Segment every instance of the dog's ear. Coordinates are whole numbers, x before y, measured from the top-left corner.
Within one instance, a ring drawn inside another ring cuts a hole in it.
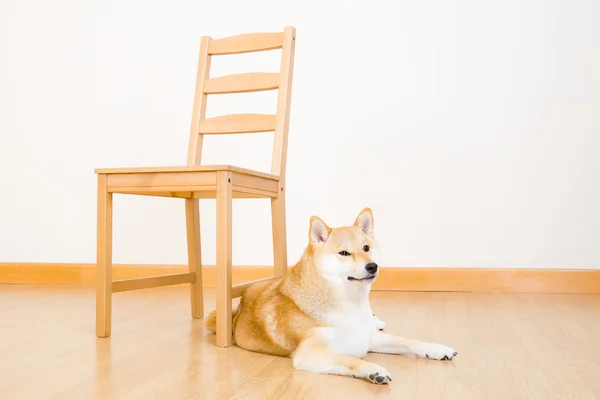
[[[311,244],[322,244],[326,242],[331,232],[331,228],[329,228],[325,222],[319,218],[313,215],[310,220],[309,240]]]
[[[374,231],[374,220],[372,210],[369,208],[365,208],[360,212],[355,221],[354,225],[363,231],[368,237],[373,237]]]

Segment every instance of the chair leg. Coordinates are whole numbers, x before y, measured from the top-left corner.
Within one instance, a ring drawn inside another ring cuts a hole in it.
[[[203,318],[204,314],[203,295],[202,269],[201,248],[200,226],[199,213],[199,199],[185,199],[186,213],[187,243],[189,271],[195,274],[196,278],[194,282],[190,284],[190,290],[191,310],[192,318]]]
[[[98,174],[97,209],[97,251],[96,316],[96,336],[102,338],[111,336],[111,320],[112,294],[111,290],[112,278],[112,195],[107,189],[107,178],[105,174]]]
[[[272,198],[271,201],[272,228],[273,242],[274,266],[274,276],[282,276],[286,273],[288,268],[287,251],[286,222],[285,197],[284,191],[280,190],[278,198]]]
[[[216,254],[217,268],[216,291],[216,345],[222,347],[229,347],[232,343],[232,296],[231,292],[232,288],[232,189],[231,176],[227,171],[217,172],[217,187],[216,206],[217,216],[216,220],[217,242],[217,250]]]

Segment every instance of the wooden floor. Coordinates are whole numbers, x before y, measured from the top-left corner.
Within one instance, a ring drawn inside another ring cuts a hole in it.
[[[224,349],[214,346],[215,337],[204,332],[202,321],[189,318],[188,290],[183,286],[115,294],[112,339],[96,339],[94,335],[94,293],[89,287],[9,286],[0,286],[0,400],[139,399],[389,399],[554,399],[561,398],[600,399],[600,295],[501,295],[491,294],[374,292],[372,296],[374,309],[388,324],[387,331],[424,340],[436,341],[454,347],[460,354],[452,362],[444,362],[398,356],[369,354],[366,359],[379,363],[391,373],[393,381],[388,388],[345,377],[318,375],[292,370],[290,360],[247,352],[235,347]],[[215,303],[213,290],[206,292],[208,310]]]

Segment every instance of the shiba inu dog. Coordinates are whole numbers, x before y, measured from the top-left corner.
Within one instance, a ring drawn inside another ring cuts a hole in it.
[[[381,332],[386,324],[373,314],[369,300],[370,289],[379,272],[378,261],[378,246],[374,238],[374,222],[372,210],[366,207],[358,216],[352,226],[331,228],[317,216],[310,219],[309,243],[298,263],[281,278],[275,281],[258,283],[249,287],[243,295],[237,308],[233,313],[233,337],[235,345],[250,351],[292,358],[294,368],[316,373],[344,375],[365,379],[376,384],[387,384],[392,380],[387,370],[379,365],[361,360],[369,352],[412,355],[441,360],[449,360],[458,354],[455,350],[444,345],[413,340]],[[216,324],[216,315],[214,310],[206,319],[206,328],[214,333]]]

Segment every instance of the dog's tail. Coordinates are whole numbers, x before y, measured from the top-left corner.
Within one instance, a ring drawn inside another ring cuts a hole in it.
[[[206,318],[205,323],[205,328],[209,331],[213,333],[216,333],[216,310],[212,310]],[[237,315],[238,311],[238,307],[236,307],[232,309],[232,315],[231,317],[232,319]]]

